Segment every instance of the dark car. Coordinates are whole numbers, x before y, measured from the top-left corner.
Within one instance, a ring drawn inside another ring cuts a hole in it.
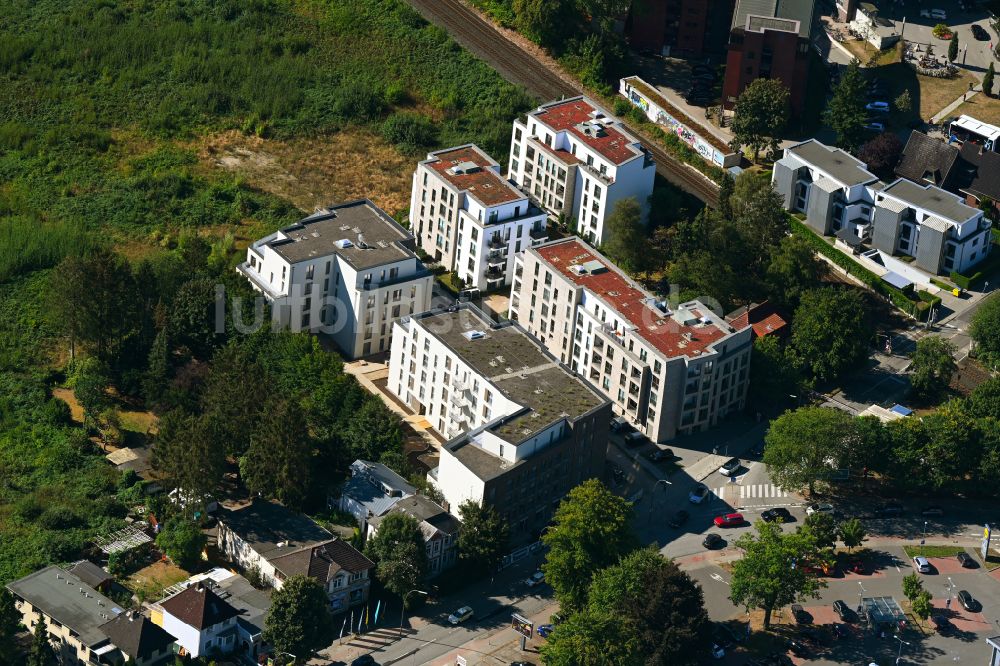
[[[728,625],[723,623],[718,623],[714,625],[713,636],[713,641],[726,649],[728,649],[737,643],[741,643],[746,637],[745,631],[736,631]]]
[[[958,592],[957,597],[963,608],[968,611],[975,612],[979,610],[980,606],[979,602],[966,590],[962,590]]]
[[[845,602],[841,600],[837,600],[833,602],[833,609],[840,619],[847,622],[852,616],[852,612]]]
[[[934,505],[928,506],[922,509],[921,514],[923,516],[944,516],[944,511],[942,507]]]
[[[989,41],[989,33],[978,24],[972,24],[971,27],[971,31],[975,39],[979,41]]]
[[[879,507],[875,512],[877,516],[882,517],[897,516],[903,514],[903,508],[901,504],[891,503]]]
[[[715,549],[723,547],[724,542],[723,538],[719,535],[714,533],[709,533],[705,538],[702,543],[705,548],[711,549]]]
[[[351,666],[379,666],[374,657],[370,654],[365,654],[358,657],[351,662]]]
[[[672,516],[667,525],[672,528],[677,528],[684,524],[688,520],[689,516],[688,512],[684,510],[679,510]]]
[[[622,438],[627,447],[635,447],[640,446],[646,442],[647,438],[642,433],[636,432],[630,432]]]
[[[784,523],[791,522],[792,517],[789,511],[782,507],[765,510],[761,515],[761,519],[767,522],[773,522],[780,521]]]
[[[672,449],[657,449],[647,454],[648,459],[653,462],[658,462],[673,459],[674,455]]]
[[[812,619],[809,613],[808,614],[800,604],[792,604],[790,608],[793,617],[797,623],[804,624],[808,622]]]
[[[760,441],[748,452],[751,457],[761,458],[764,454],[765,444],[763,441]]]
[[[963,568],[976,568],[977,564],[973,558],[966,552],[962,551],[957,554],[957,559]]]
[[[832,627],[832,632],[835,640],[841,640],[849,637],[849,633],[847,629],[844,625],[835,623]]]

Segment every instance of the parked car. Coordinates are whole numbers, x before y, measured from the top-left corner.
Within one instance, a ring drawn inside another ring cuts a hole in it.
[[[963,551],[958,553],[956,557],[959,562],[963,568],[977,568],[977,563],[967,552]]]
[[[351,661],[350,666],[379,666],[374,657],[370,654],[363,654]]]
[[[832,605],[834,611],[841,620],[848,621],[851,616],[852,612],[845,602],[841,600],[835,600]]]
[[[733,527],[743,525],[745,522],[744,516],[740,513],[730,513],[717,516],[715,517],[713,522],[718,527]]]
[[[743,642],[746,637],[745,631],[734,631],[729,625],[722,623],[715,623],[713,626],[713,641],[727,649],[735,644]]]
[[[718,472],[725,476],[731,476],[742,467],[739,458],[732,458],[727,461],[719,468]]]
[[[779,521],[787,523],[787,522],[791,522],[792,518],[791,513],[785,508],[779,507],[766,510],[761,513],[761,519],[767,522],[772,522]]]
[[[610,429],[614,432],[619,432],[631,429],[631,427],[627,419],[621,416],[618,416],[611,419],[610,425]]]
[[[848,637],[849,633],[846,627],[841,624],[835,623],[832,627],[833,636],[835,640],[840,640]]]
[[[932,505],[926,507],[921,510],[921,515],[926,516],[944,516],[944,511],[942,507],[936,505]]]
[[[660,462],[672,459],[675,457],[672,449],[658,449],[657,449],[647,454],[648,459],[653,462]]]
[[[828,503],[814,503],[807,506],[806,511],[806,515],[811,515],[815,513],[831,513],[834,511],[834,507]]]
[[[645,435],[639,432],[634,431],[625,435],[623,439],[626,446],[632,447],[636,447],[641,445],[647,441]]]
[[[672,516],[667,525],[672,528],[677,528],[684,524],[688,520],[689,516],[688,512],[683,510],[679,510]]]
[[[455,625],[462,623],[472,617],[474,613],[472,608],[468,606],[463,606],[447,617],[450,624]]]
[[[811,617],[800,604],[791,604],[790,610],[797,624],[804,624],[811,620]]]
[[[703,484],[697,484],[689,493],[689,501],[694,504],[701,504],[709,494],[709,488]]]
[[[550,624],[543,624],[538,626],[536,630],[538,635],[543,638],[547,638],[551,634],[554,629],[554,625]]]
[[[725,540],[720,535],[713,533],[709,533],[704,539],[702,543],[703,547],[714,550],[723,546]]]
[[[889,103],[882,101],[874,101],[867,104],[865,108],[869,111],[877,112],[882,113],[887,113],[889,110]]]
[[[964,609],[971,612],[977,612],[980,608],[980,604],[969,592],[965,590],[958,591],[957,598]]]
[[[763,456],[765,448],[765,441],[761,440],[753,446],[748,453],[752,457],[760,458]]]
[[[525,582],[529,587],[533,587],[538,585],[544,582],[544,573],[540,570],[538,570],[525,580]]]
[[[721,646],[717,644],[713,643],[711,653],[713,658],[717,660],[723,659],[725,656],[725,649]]]
[[[918,572],[928,574],[932,573],[932,568],[929,562],[925,557],[921,556],[917,556],[913,558],[914,567]]]
[[[919,11],[922,18],[928,18],[943,21],[947,20],[947,15],[945,11],[941,9],[927,8],[923,8]]]
[[[880,122],[870,122],[863,125],[863,129],[870,131],[877,132],[885,132],[885,125]]]
[[[974,23],[971,27],[971,31],[974,38],[979,41],[988,41],[990,37],[988,32],[979,25]]]

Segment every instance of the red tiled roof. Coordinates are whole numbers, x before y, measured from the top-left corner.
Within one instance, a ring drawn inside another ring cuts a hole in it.
[[[211,590],[199,583],[188,587],[183,591],[161,602],[160,606],[167,612],[186,624],[196,629],[201,630],[218,624],[238,615],[238,611]]]
[[[577,98],[554,104],[531,114],[535,118],[555,131],[567,131],[573,134],[575,138],[606,158],[616,165],[624,163],[638,154],[631,146],[632,140],[614,126],[604,128],[603,136],[587,136],[575,126],[593,119],[590,114],[597,109],[586,100]],[[610,119],[606,114],[605,120]]]
[[[467,146],[461,148],[434,153],[428,166],[457,188],[468,193],[486,206],[491,206],[523,199],[527,197],[511,186],[507,181],[492,169],[493,163],[484,153],[473,147]],[[471,173],[454,174],[449,171],[453,166],[463,162],[472,162],[481,168]]]
[[[777,313],[773,305],[765,301],[764,303],[753,305],[729,321],[732,326],[738,329],[742,329],[749,325],[753,327],[755,337],[762,337],[774,334],[783,335],[788,324],[782,316]]]
[[[555,269],[574,283],[586,288],[600,297],[624,319],[636,328],[635,333],[669,358],[684,355],[695,357],[731,332],[713,324],[684,325],[665,315],[647,302],[652,296],[643,291],[619,272],[616,267],[577,238],[573,238],[533,249]],[[592,261],[600,262],[608,270],[596,274],[588,273],[580,275],[572,271],[569,267]],[[705,313],[695,309],[690,312],[695,318],[701,318]],[[689,340],[684,334],[690,334]]]

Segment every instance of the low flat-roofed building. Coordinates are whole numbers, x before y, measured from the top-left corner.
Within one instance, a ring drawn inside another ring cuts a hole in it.
[[[441,491],[449,510],[455,512],[467,500],[494,506],[511,524],[513,540],[524,540],[546,524],[558,502],[572,486],[601,474],[607,446],[610,404],[588,384],[565,367],[521,327],[513,323],[495,324],[474,306],[462,304],[447,311],[432,311],[398,322],[394,334],[388,380],[390,390],[418,413],[425,414],[430,424],[450,440],[442,447],[439,467],[428,477]]]

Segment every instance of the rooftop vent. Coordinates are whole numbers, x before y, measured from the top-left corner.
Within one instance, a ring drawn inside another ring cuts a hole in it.
[[[478,165],[471,161],[463,161],[458,163],[457,163],[447,171],[453,175],[458,175],[478,172],[480,168]]]
[[[573,265],[569,267],[570,271],[577,275],[583,275],[587,272],[585,268],[581,265]]]
[[[604,264],[597,260],[592,260],[584,263],[583,266],[587,272],[593,275],[602,273],[607,271],[607,268]]]
[[[463,337],[470,341],[481,339],[486,337],[486,332],[479,330],[471,330],[463,333]]]
[[[345,249],[353,247],[353,243],[348,239],[341,239],[336,241],[335,245],[341,249]]]
[[[361,249],[368,249],[371,247],[367,243],[363,234],[359,232],[357,236],[357,240],[356,245]]]

